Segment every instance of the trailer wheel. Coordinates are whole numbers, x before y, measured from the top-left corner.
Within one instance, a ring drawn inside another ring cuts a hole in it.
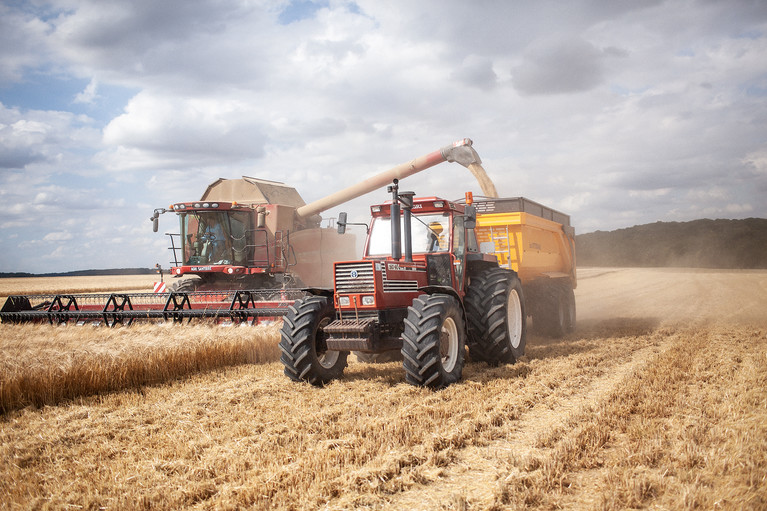
[[[341,377],[347,364],[348,351],[332,351],[326,349],[324,327],[335,319],[335,311],[327,297],[311,296],[296,301],[289,309],[287,314],[283,317],[283,325],[281,329],[281,340],[279,344],[282,353],[280,359],[284,366],[284,374],[295,381],[306,381],[319,386]]]
[[[401,351],[407,382],[414,385],[432,388],[441,388],[456,382],[461,378],[465,355],[465,326],[462,309],[456,299],[448,295],[435,294],[419,296],[408,309],[408,314],[404,321],[403,346]]]
[[[567,333],[574,331],[575,325],[575,301],[574,292],[569,283],[559,283],[551,285],[543,297],[536,313],[533,317],[535,329],[544,335],[555,338],[561,338]]]
[[[565,301],[566,305],[566,333],[571,333],[575,331],[576,321],[576,307],[575,296],[574,291],[572,287],[568,285],[564,292]]]
[[[497,267],[488,269],[473,277],[467,291],[465,301],[469,325],[469,353],[473,360],[484,361],[491,365],[502,363],[513,363],[524,354],[526,342],[526,321],[525,304],[520,280],[514,272]]]

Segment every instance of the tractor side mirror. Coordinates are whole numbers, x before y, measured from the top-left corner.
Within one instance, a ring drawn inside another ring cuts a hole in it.
[[[337,223],[337,230],[338,234],[344,234],[346,230],[347,220],[347,213],[345,212],[341,212],[340,214],[339,212],[339,217]]]
[[[476,207],[469,205],[465,207],[465,212],[464,227],[467,229],[476,229]]]

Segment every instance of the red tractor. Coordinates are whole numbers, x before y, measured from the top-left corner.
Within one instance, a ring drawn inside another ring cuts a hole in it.
[[[512,363],[524,354],[526,335],[526,316],[522,287],[516,272],[500,268],[491,248],[481,252],[475,232],[476,212],[469,196],[464,205],[435,197],[414,198],[413,192],[399,192],[397,179],[388,189],[393,199],[371,207],[372,217],[362,260],[336,262],[334,266],[334,288],[296,301],[284,317],[280,345],[285,374],[292,379],[322,385],[342,376],[350,351],[372,354],[400,350],[408,384],[441,389],[461,379],[467,347],[471,358],[493,364]],[[339,220],[339,232],[344,232],[346,217],[342,214]]]

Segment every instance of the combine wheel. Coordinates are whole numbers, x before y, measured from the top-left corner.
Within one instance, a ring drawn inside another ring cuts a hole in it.
[[[501,363],[513,363],[524,354],[526,342],[526,314],[521,282],[515,273],[498,267],[488,269],[473,277],[467,291],[465,302],[469,324],[469,352],[472,359],[494,365]]]
[[[173,282],[169,287],[169,291],[175,293],[191,293],[196,291],[198,287],[202,280],[198,278],[186,278]]]
[[[331,302],[325,297],[311,296],[296,301],[290,308],[284,317],[279,346],[282,352],[280,359],[284,366],[284,373],[294,381],[307,381],[315,385],[322,385],[334,379],[340,378],[347,364],[348,351],[331,351],[326,349],[324,327],[336,318]]]
[[[461,378],[465,354],[465,330],[462,310],[457,300],[448,294],[420,295],[408,309],[404,325],[402,355],[407,382],[414,385],[435,388],[441,388],[456,382]]]

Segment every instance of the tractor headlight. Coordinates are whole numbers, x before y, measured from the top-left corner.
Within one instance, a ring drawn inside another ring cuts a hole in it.
[[[348,296],[341,296],[338,298],[338,302],[340,306],[349,306],[350,304],[350,300]]]
[[[374,296],[367,295],[369,296],[363,296],[362,299],[362,305],[369,306],[371,306],[375,304]]]

